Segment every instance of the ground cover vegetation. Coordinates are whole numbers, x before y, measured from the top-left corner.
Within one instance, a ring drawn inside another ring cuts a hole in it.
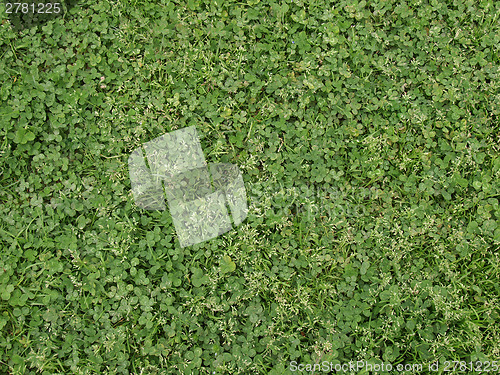
[[[500,325],[499,88],[500,2],[491,1],[271,1],[181,1],[81,1],[65,15],[38,26],[13,31],[3,10],[0,18],[0,372],[14,374],[208,374],[291,373],[290,363],[353,362],[404,364],[452,361],[492,361],[500,359]],[[208,162],[236,163],[243,172],[250,211],[244,224],[212,241],[180,249],[169,213],[140,211],[131,199],[127,155],[141,144],[170,131],[196,124]]]

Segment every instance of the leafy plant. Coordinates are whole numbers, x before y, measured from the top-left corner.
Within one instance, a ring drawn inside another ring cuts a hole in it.
[[[0,373],[95,373],[278,374],[290,372],[290,362],[315,364],[325,360],[335,364],[361,360],[371,363],[432,363],[438,360],[484,361],[499,358],[499,278],[498,251],[500,245],[498,127],[499,4],[492,2],[352,2],[301,1],[151,2],[124,0],[77,3],[62,17],[17,31],[0,11],[0,329]],[[142,212],[132,201],[127,165],[128,154],[145,142],[175,129],[196,125],[208,162],[237,163],[244,176],[250,212],[242,226],[206,243],[180,248],[169,212]]]

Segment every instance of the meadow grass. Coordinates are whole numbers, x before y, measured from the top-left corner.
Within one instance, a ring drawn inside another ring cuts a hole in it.
[[[14,30],[2,10],[0,30],[0,187],[0,372],[12,374],[279,374],[294,373],[291,363],[314,366],[362,361],[373,366],[422,364],[422,374],[433,373],[428,366],[438,360],[440,369],[471,373],[487,366],[494,373],[500,357],[499,159],[499,4],[492,1],[327,2],[307,1],[118,1],[80,1],[63,16],[20,30]],[[195,124],[208,162],[233,163],[243,172],[250,213],[241,226],[210,241],[181,249],[168,211],[143,211],[134,204],[128,173],[128,155],[140,145],[165,133]],[[365,367],[351,373],[389,373]]]

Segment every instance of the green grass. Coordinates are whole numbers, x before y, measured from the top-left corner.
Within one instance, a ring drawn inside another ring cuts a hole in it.
[[[494,1],[327,2],[323,1],[172,2],[82,1],[64,16],[25,30],[13,31],[3,11],[0,23],[0,372],[12,374],[211,374],[293,374],[291,364],[367,362],[373,364],[423,364],[422,374],[433,373],[428,366],[438,360],[443,371],[448,361],[473,361],[476,369],[500,358],[500,235],[499,80],[500,8]],[[250,213],[243,225],[213,240],[181,249],[169,213],[142,211],[134,204],[128,175],[127,156],[140,145],[167,132],[196,124],[207,162],[237,163],[244,176]],[[384,373],[356,370],[357,374]]]

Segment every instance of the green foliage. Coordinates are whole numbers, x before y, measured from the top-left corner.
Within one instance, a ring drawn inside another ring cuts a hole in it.
[[[4,13],[0,13],[0,274],[0,373],[86,373],[279,374],[289,372],[289,361],[304,363],[363,361],[374,363],[431,363],[437,360],[496,360],[500,354],[499,249],[500,240],[499,75],[499,4],[492,1],[375,1],[223,1],[81,1],[60,18],[22,30],[13,30]],[[196,124],[208,162],[236,163],[243,173],[251,210],[242,226],[208,242],[180,249],[169,212],[145,212],[134,206],[126,162],[131,151],[159,135]]]

